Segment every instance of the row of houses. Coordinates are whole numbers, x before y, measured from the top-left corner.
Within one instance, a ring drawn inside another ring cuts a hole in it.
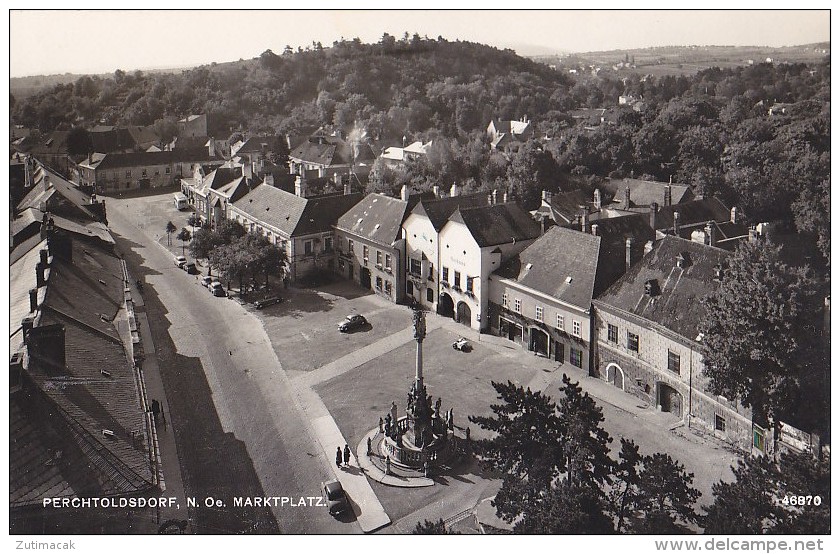
[[[498,191],[461,196],[456,185],[444,196],[437,187],[430,193],[411,194],[404,187],[400,199],[378,194],[340,194],[305,197],[299,179],[296,194],[263,183],[229,205],[228,216],[286,249],[292,281],[326,270],[395,302],[415,305],[453,319],[477,331],[497,335],[532,352],[581,369],[698,428],[745,449],[763,449],[767,431],[752,424],[751,414],[729,399],[708,394],[703,376],[698,323],[702,317],[699,300],[723,279],[726,260],[738,240],[760,240],[755,229],[747,229],[718,199],[695,199],[683,185],[625,180],[613,187],[618,193],[595,191],[570,217],[565,199],[555,203],[546,193],[543,209],[529,213]],[[649,202],[654,190],[663,203]]]
[[[130,285],[131,279],[105,223],[104,204],[42,166],[35,167],[33,189],[19,202],[11,226],[10,275],[10,402],[9,407],[10,531],[21,534],[39,534],[156,532],[158,525],[155,509],[105,510],[96,507],[67,510],[45,509],[44,498],[130,498],[158,496],[164,488],[159,463],[158,443],[141,368],[144,355]]]

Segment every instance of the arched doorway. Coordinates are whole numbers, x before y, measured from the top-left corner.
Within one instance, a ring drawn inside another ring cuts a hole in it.
[[[456,321],[465,325],[471,326],[471,310],[468,304],[462,301],[457,304]]]
[[[547,333],[541,329],[537,328],[530,328],[530,334],[529,349],[537,354],[548,357],[548,352],[549,338]]]
[[[447,317],[454,318],[454,302],[451,296],[448,293],[444,292],[439,295],[438,314]]]
[[[663,412],[669,412],[678,417],[682,418],[682,408],[683,404],[682,395],[674,388],[664,383],[658,383],[659,394],[658,403]]]
[[[606,380],[611,383],[619,389],[624,390],[624,386],[625,378],[623,371],[617,364],[613,363],[609,363],[606,368]]]

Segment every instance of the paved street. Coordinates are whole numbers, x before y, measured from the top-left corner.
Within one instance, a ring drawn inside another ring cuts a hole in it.
[[[300,417],[283,373],[260,323],[236,302],[211,296],[195,279],[173,265],[171,255],[157,243],[168,218],[181,225],[177,218],[186,219],[186,214],[175,212],[166,196],[108,200],[109,222],[119,241],[134,276],[144,279],[146,308],[158,349],[158,358],[170,408],[170,420],[176,430],[179,460],[187,492],[202,502],[209,495],[226,503],[225,508],[197,509],[191,514],[196,532],[358,533],[359,526],[351,522],[334,520],[322,506],[274,507],[270,510],[232,507],[234,497],[286,496],[295,498],[320,496],[320,483],[333,475]]]
[[[232,511],[197,510],[197,531],[211,531],[229,519],[227,532],[348,533],[374,529],[390,521],[382,532],[408,533],[422,519],[459,518],[471,512],[480,501],[494,494],[499,480],[473,462],[461,466],[457,474],[436,478],[437,486],[406,490],[368,481],[356,467],[337,472],[332,455],[336,447],[346,442],[355,448],[394,400],[402,413],[415,368],[410,311],[343,281],[314,289],[291,288],[282,292],[283,303],[258,311],[223,298],[214,298],[191,276],[173,266],[163,230],[168,219],[181,228],[189,214],[175,211],[166,195],[147,197],[109,200],[109,221],[122,242],[130,267],[147,281],[146,302],[178,443],[178,455],[188,494],[221,498],[236,496],[319,496],[319,482],[337,475],[355,500],[358,518],[332,519],[323,508],[280,508]],[[456,426],[467,427],[467,415],[487,415],[496,399],[491,381],[510,381],[556,396],[564,371],[580,382],[604,409],[605,425],[618,449],[620,436],[634,439],[644,453],[667,452],[695,474],[695,486],[703,492],[702,502],[708,501],[712,483],[730,476],[729,468],[738,455],[683,428],[670,415],[639,406],[636,399],[574,367],[539,358],[497,337],[480,336],[454,322],[431,314],[423,350],[429,393],[443,399],[444,408],[454,407]],[[336,332],[336,323],[353,311],[364,314],[372,325],[349,335]],[[459,335],[469,336],[475,348],[469,353],[455,352],[449,344]],[[472,426],[473,437],[481,437],[482,431]]]

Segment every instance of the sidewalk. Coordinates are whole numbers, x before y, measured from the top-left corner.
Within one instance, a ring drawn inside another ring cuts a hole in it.
[[[142,373],[149,401],[156,398],[161,405],[161,414],[156,425],[157,438],[163,477],[162,484],[162,491],[166,497],[175,497],[179,500],[175,507],[160,507],[160,523],[169,520],[189,521],[185,492],[177,452],[173,427],[169,417],[170,411],[160,374],[155,347],[142,296],[137,291],[135,285],[131,282],[132,296],[135,302],[135,315],[144,350],[145,359],[142,363]],[[189,525],[183,531],[188,534],[192,532]]]

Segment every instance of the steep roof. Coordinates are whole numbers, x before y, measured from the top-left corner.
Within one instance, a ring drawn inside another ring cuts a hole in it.
[[[665,189],[670,183],[650,181],[628,178],[622,179],[610,179],[604,185],[614,198],[613,202],[623,206],[625,190],[630,188],[630,195],[631,207],[649,208],[653,201],[663,206],[664,202]],[[670,184],[671,190],[671,204],[678,204],[693,199],[693,194],[689,186],[680,184]]]
[[[99,220],[98,216],[85,206],[91,204],[90,197],[75,185],[56,174],[39,165],[33,177],[33,187],[19,203],[17,209],[21,211],[31,208],[41,209],[41,204],[55,201],[53,197],[58,194],[72,209],[75,213],[92,221]]]
[[[262,183],[233,203],[233,206],[255,219],[278,229],[289,237],[328,231],[337,223],[339,217],[362,199],[363,195],[359,193],[347,195],[338,194],[304,198],[264,183]]]
[[[589,307],[594,293],[595,282],[598,266],[601,237],[591,235],[559,227],[554,227],[495,272],[498,276],[514,280],[523,286],[581,308],[585,309]]]
[[[487,204],[487,196],[483,192],[469,195],[459,195],[442,198],[423,199],[412,211],[414,214],[426,216],[430,221],[435,229],[439,231],[454,212],[459,208],[467,208],[479,206]]]
[[[617,308],[656,323],[690,340],[694,340],[698,334],[698,325],[705,315],[699,300],[715,288],[714,271],[716,265],[724,265],[730,252],[673,236],[667,236],[654,246],[653,250],[597,299],[597,304]],[[645,283],[654,280],[659,294],[649,295],[645,294]],[[678,255],[687,260],[682,269],[677,264]]]
[[[630,215],[601,219],[591,223],[597,226],[597,233],[602,239],[600,253],[601,261],[596,279],[595,295],[600,294],[626,271],[626,239],[632,239],[631,248],[631,262],[634,263],[642,258],[646,242],[654,240],[655,233],[648,223],[648,217],[644,214],[632,214]]]
[[[198,192],[204,195],[207,191],[220,189],[227,185],[232,183],[242,177],[242,167],[236,167],[232,168],[228,167],[218,167],[205,176],[200,187],[196,187]]]
[[[211,156],[208,149],[203,147],[186,148],[169,151],[149,152],[116,153],[108,154],[94,167],[98,169],[104,169],[158,165],[182,162],[198,162],[222,160],[215,156]]]
[[[729,221],[730,217],[730,211],[718,198],[704,198],[667,206],[660,206],[655,217],[655,226],[657,230],[673,229],[674,219],[674,212],[679,213],[679,219],[680,225],[693,225],[710,221],[721,223]]]
[[[325,166],[350,164],[352,162],[364,162],[373,161],[375,157],[369,145],[364,142],[356,143],[356,150],[354,158],[354,144],[337,137],[320,134],[315,134],[291,150],[290,157],[301,161]]]
[[[389,246],[401,237],[401,224],[407,214],[409,203],[396,198],[377,193],[370,193],[338,219],[336,228],[377,243]]]
[[[90,131],[90,135],[93,147],[93,151],[103,153],[109,153],[135,149],[137,144],[133,136],[127,128],[114,128],[112,129],[99,131],[95,130]]]
[[[581,206],[589,208],[593,202],[593,196],[582,189],[578,189],[570,191],[551,195],[550,203],[553,219],[558,222],[558,215],[564,221],[569,223],[573,222],[575,218],[581,214]]]
[[[470,208],[460,208],[450,217],[450,221],[457,221],[465,224],[480,247],[504,244],[517,241],[533,239],[540,236],[541,229],[539,224],[531,217],[529,213],[513,202]]]

